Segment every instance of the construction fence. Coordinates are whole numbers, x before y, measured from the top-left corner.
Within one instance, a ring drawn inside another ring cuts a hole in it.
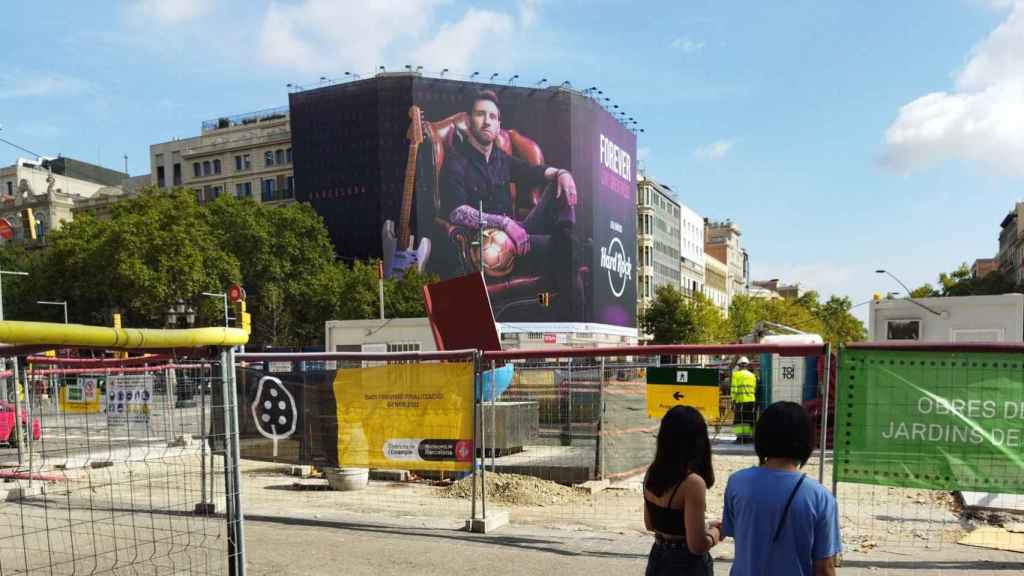
[[[0,575],[23,574],[244,574],[244,547],[238,475],[237,427],[231,349],[201,345],[245,341],[241,331],[216,329],[216,339],[201,331],[142,331],[60,325],[49,327],[54,332],[30,336],[31,345],[9,346],[0,384]],[[120,348],[50,346],[78,340],[91,345],[97,340],[123,343]],[[8,342],[18,343],[24,323],[4,322]],[[178,352],[144,341],[157,339],[169,344],[184,343]]]
[[[238,378],[242,408],[260,403],[260,382],[269,376],[280,383],[297,402],[296,432],[284,440],[257,429],[262,415],[251,412],[241,417],[243,457],[281,463],[309,463],[325,469],[369,468],[367,489],[339,493],[325,502],[347,511],[460,518],[507,512],[512,523],[642,533],[642,478],[653,453],[660,415],[674,403],[693,404],[704,414],[712,438],[717,481],[708,495],[708,517],[720,517],[729,475],[758,463],[752,445],[735,443],[729,384],[733,360],[741,354],[750,357],[758,379],[758,409],[781,399],[802,403],[814,417],[817,449],[803,470],[837,496],[844,547],[843,565],[883,574],[904,574],[915,565],[937,575],[957,571],[1001,573],[1022,568],[1014,509],[1022,506],[1014,484],[1022,477],[1019,432],[1009,420],[1020,417],[1024,362],[1003,358],[997,375],[992,361],[969,358],[965,366],[952,364],[948,356],[967,352],[942,350],[943,359],[925,359],[928,371],[911,374],[873,367],[871,354],[888,354],[886,362],[923,370],[917,350],[870,352],[851,347],[834,356],[826,346],[736,345],[724,346],[534,351],[288,355],[246,354],[244,374]],[[409,427],[407,416],[420,409],[436,414],[442,409],[423,394],[444,389],[446,399],[461,398],[446,418],[459,421],[446,427]],[[1002,427],[988,433],[982,418],[996,382],[1001,382]],[[343,421],[365,417],[385,424],[360,422],[369,440],[354,442]],[[425,387],[412,376],[419,369],[455,363],[462,371],[434,372]],[[384,403],[379,410],[359,406],[357,416],[343,405],[368,399]],[[932,422],[913,423],[909,418],[925,407],[930,402]],[[897,451],[880,450],[877,442],[895,437]],[[942,443],[965,438],[967,446],[954,451]],[[448,462],[447,466],[427,466],[428,455]],[[939,443],[926,450],[913,442]],[[839,467],[833,471],[833,442]],[[906,433],[898,424],[908,418]]]

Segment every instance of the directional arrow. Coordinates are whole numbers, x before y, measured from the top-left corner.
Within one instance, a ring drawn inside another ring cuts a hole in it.
[[[673,393],[673,398],[678,401],[684,398],[684,396],[681,392],[677,391]]]

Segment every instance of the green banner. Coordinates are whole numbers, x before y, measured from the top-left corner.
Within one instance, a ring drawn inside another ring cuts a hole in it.
[[[964,490],[997,493],[1024,493],[1024,356],[1015,354],[856,350],[844,349],[841,353],[834,438],[835,472],[839,481],[944,490]]]
[[[719,373],[717,369],[707,368],[673,367],[648,368],[646,380],[648,384],[685,385],[694,386],[719,386]]]

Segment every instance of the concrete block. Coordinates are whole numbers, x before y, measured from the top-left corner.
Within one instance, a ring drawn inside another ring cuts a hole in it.
[[[290,467],[289,475],[298,477],[303,478],[310,478],[312,475],[313,467],[309,465],[294,465]]]
[[[467,519],[465,525],[465,530],[474,533],[489,533],[509,524],[509,513],[506,511],[498,511],[490,511],[485,518],[471,519]]]
[[[193,442],[193,438],[191,434],[183,434],[175,437],[174,441],[168,444],[168,446],[173,447],[188,447],[192,446]]]
[[[7,490],[6,501],[11,502],[42,495],[45,491],[43,482],[35,482],[30,485],[27,483],[21,483],[16,487],[12,487]]]
[[[406,470],[370,470],[370,480],[398,482],[405,482],[409,480],[411,474]]]

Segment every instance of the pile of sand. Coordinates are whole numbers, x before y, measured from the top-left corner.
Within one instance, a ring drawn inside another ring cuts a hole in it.
[[[590,495],[581,490],[561,485],[554,482],[529,476],[514,474],[500,474],[487,472],[486,477],[486,492],[488,501],[510,505],[545,506],[564,504],[584,499]],[[443,497],[467,499],[472,497],[472,477],[467,477],[439,490]],[[481,485],[478,477],[477,484],[477,497],[480,497]]]

